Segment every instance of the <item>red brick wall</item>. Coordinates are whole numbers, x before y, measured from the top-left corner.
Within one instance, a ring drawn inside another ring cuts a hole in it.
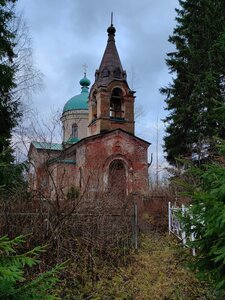
[[[105,135],[99,136],[95,138],[88,139],[79,146],[77,148],[77,167],[82,168],[83,180],[83,186],[89,185],[92,190],[107,190],[108,171],[110,163],[115,159],[122,160],[126,167],[127,175],[127,194],[133,192],[141,194],[147,194],[148,190],[148,171],[147,150],[148,144],[141,141],[119,130]]]

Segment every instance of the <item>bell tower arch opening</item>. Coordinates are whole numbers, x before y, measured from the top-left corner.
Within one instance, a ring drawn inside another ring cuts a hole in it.
[[[113,118],[118,119],[116,118],[123,119],[124,117],[124,111],[122,110],[123,106],[123,93],[121,89],[119,88],[114,88],[111,95],[110,104],[110,118]]]

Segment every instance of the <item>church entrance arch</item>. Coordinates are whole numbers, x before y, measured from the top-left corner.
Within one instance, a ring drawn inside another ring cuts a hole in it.
[[[108,173],[108,190],[111,195],[114,196],[118,197],[119,196],[125,196],[127,193],[127,172],[125,163],[120,159],[115,159],[110,163]]]

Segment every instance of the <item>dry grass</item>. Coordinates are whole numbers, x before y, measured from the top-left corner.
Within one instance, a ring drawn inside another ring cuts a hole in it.
[[[141,247],[137,253],[133,255],[130,263],[116,268],[102,261],[100,265],[96,264],[95,273],[95,283],[86,277],[82,284],[74,283],[74,289],[70,284],[70,289],[65,280],[63,290],[63,299],[74,299],[111,300],[115,299],[138,300],[196,300],[210,300],[214,299],[209,289],[209,285],[205,282],[199,282],[191,272],[187,269],[186,264],[187,251],[183,251],[181,247],[171,237],[154,232],[148,235],[142,236]]]

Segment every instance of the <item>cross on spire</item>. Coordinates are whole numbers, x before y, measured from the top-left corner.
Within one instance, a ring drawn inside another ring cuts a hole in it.
[[[113,26],[113,12],[111,12],[111,26]]]
[[[87,64],[83,64],[83,68],[85,76],[86,76],[87,68],[88,68]]]

